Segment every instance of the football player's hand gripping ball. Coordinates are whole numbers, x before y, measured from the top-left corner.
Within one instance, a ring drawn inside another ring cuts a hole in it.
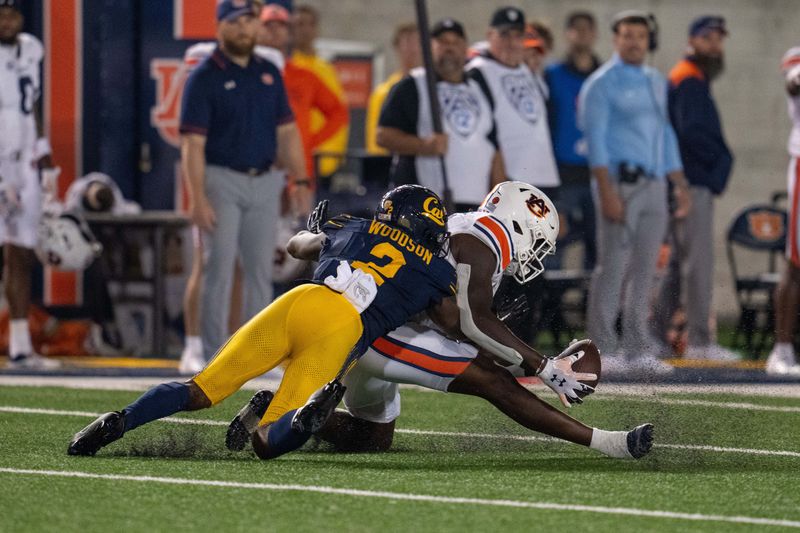
[[[574,372],[572,366],[584,356],[586,352],[582,348],[585,344],[592,343],[588,339],[571,345],[556,357],[546,359],[542,369],[538,373],[539,378],[558,395],[565,407],[569,407],[573,404],[582,402],[582,398],[594,392],[594,387],[581,382],[582,380],[591,381],[597,380],[597,375],[593,373]]]

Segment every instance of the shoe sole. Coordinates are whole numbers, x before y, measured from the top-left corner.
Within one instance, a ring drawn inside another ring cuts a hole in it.
[[[334,393],[326,397],[319,401],[312,402],[298,410],[291,422],[291,426],[294,432],[315,434],[323,427],[330,417],[333,411],[344,396],[345,388],[341,387]]]
[[[258,423],[264,415],[270,404],[274,396],[272,392],[267,390],[261,390],[256,393],[234,418],[230,424],[226,434],[226,448],[232,451],[242,451],[256,428]]]
[[[80,431],[74,436],[68,447],[68,455],[77,456],[94,456],[103,447],[117,440],[123,436],[124,430],[117,436],[108,434],[98,437],[96,442],[92,442],[93,438],[97,432],[102,431],[111,417],[107,417],[103,416]],[[118,414],[117,419],[121,419]]]
[[[650,452],[653,444],[653,434],[654,426],[651,424],[645,424],[635,428],[628,433],[627,438],[627,443],[628,451],[634,459],[639,459]]]

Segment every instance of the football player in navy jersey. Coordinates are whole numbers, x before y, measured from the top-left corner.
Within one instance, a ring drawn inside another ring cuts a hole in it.
[[[377,337],[403,324],[413,315],[438,304],[446,297],[455,294],[455,269],[446,259],[446,212],[439,197],[424,186],[406,185],[392,190],[384,196],[373,220],[341,216],[327,220],[325,205],[321,204],[309,219],[309,231],[301,232],[290,240],[288,248],[294,255],[319,258],[320,263],[310,283],[299,286],[280,297],[236,332],[202,371],[185,383],[172,382],[156,386],[123,410],[105,414],[76,434],[68,448],[69,455],[93,455],[102,447],[122,437],[124,433],[146,423],[182,411],[202,409],[215,405],[239,389],[246,382],[286,361],[284,377],[276,393],[264,398],[269,406],[258,421],[259,430],[254,433],[254,447],[261,458],[273,458],[298,448],[312,435],[310,430],[292,423],[296,414],[313,393],[335,378],[348,361],[355,361]]]

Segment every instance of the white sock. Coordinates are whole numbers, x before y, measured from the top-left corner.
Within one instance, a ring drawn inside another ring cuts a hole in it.
[[[27,319],[10,319],[9,342],[9,353],[12,359],[22,355],[31,355],[33,351],[28,321]]]
[[[591,437],[590,448],[597,450],[611,457],[618,458],[633,458],[628,450],[627,441],[627,436],[628,432],[624,431],[609,431],[593,428],[592,439]]]
[[[196,355],[202,357],[203,353],[202,338],[199,336],[187,336],[185,341],[187,350],[193,355]]]

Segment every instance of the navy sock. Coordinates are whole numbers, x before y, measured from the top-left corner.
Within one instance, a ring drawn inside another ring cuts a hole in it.
[[[185,383],[171,382],[153,387],[123,410],[125,417],[125,431],[129,431],[151,421],[163,418],[185,409],[189,399],[189,388]]]
[[[294,431],[291,427],[291,422],[296,410],[293,410],[285,414],[274,423],[270,425],[267,437],[268,451],[268,458],[274,458],[297,449],[301,447],[311,436],[310,432],[299,433]]]

